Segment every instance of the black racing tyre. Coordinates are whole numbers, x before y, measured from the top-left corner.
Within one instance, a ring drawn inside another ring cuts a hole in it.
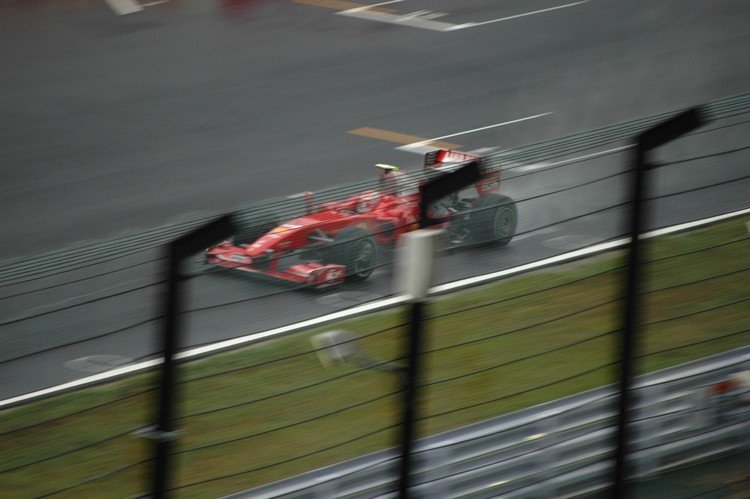
[[[233,240],[234,244],[251,244],[264,235],[276,227],[278,223],[276,216],[270,211],[266,210],[247,210],[235,212],[232,217],[232,222],[235,229]]]
[[[484,243],[492,243],[502,246],[506,246],[516,234],[518,218],[517,208],[515,202],[507,196],[491,193],[479,197],[476,201],[470,218],[472,239],[477,242]]]
[[[369,231],[358,227],[348,227],[340,231],[334,238],[334,242],[328,249],[328,262],[346,266],[346,281],[355,282],[366,280],[372,273],[377,263],[377,245]]]

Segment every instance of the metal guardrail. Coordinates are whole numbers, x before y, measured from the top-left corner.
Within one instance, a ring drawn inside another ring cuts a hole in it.
[[[413,490],[415,497],[565,497],[603,490],[611,485],[612,476],[617,392],[609,386],[575,395],[420,440],[416,448],[416,473]],[[749,346],[639,377],[635,387],[636,407],[634,417],[632,461],[636,478],[645,479],[677,467],[750,447],[750,403],[741,391],[722,393],[711,389],[734,373],[750,370],[750,350]],[[229,497],[271,498],[392,497],[397,489],[397,452],[385,450],[243,492]]]

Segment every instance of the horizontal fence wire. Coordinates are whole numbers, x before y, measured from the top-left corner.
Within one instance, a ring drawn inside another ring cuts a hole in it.
[[[747,175],[727,180],[706,185],[704,185],[676,192],[664,194],[657,196],[649,197],[645,200],[648,201],[676,196],[708,189],[738,182],[750,178],[750,175]]]
[[[432,386],[467,378],[475,376],[510,365],[557,352],[576,346],[580,345],[609,336],[621,331],[619,328],[601,333],[572,342],[525,356],[519,357],[477,370],[470,371],[463,374],[424,383],[422,386]]]
[[[323,380],[269,395],[218,407],[190,413],[176,417],[175,420],[182,420],[209,415],[250,405],[270,400],[324,385],[347,378],[357,374],[370,371],[377,366],[386,365],[398,359],[377,362],[372,365],[347,372],[343,374]]]
[[[8,473],[27,467],[47,462],[51,460],[59,458],[106,443],[116,440],[125,436],[130,436],[140,427],[134,427],[125,431],[91,442],[48,456],[18,465],[3,469],[0,469],[0,473]]]
[[[570,312],[517,328],[492,334],[484,337],[455,343],[447,346],[428,349],[423,353],[433,353],[448,350],[453,348],[477,343],[517,333],[552,323],[591,311],[601,307],[615,303],[623,298],[615,298],[590,306],[580,308],[572,312]]]
[[[572,375],[539,385],[483,401],[462,406],[441,412],[426,415],[419,418],[421,420],[426,420],[432,418],[438,418],[444,416],[494,403],[512,398],[517,396],[526,394],[534,391],[546,388],[588,375],[606,368],[618,365],[618,361],[614,362],[609,362],[587,370]]]
[[[325,350],[325,347],[321,347],[279,357],[270,360],[230,369],[220,371],[178,381],[178,385],[195,381],[199,381],[228,374],[233,374],[238,372],[265,366],[319,352]],[[395,325],[373,331],[359,336],[352,340],[343,341],[339,344],[344,345],[362,339],[369,338],[404,327],[409,323],[401,323]]]
[[[130,394],[92,406],[81,409],[52,418],[40,421],[27,425],[14,428],[0,432],[0,437],[27,430],[36,429],[49,424],[56,423],[68,418],[80,415],[118,403],[123,401],[130,400],[139,396],[155,391],[155,388],[150,388]]]
[[[355,442],[398,427],[398,425],[387,425],[382,427],[343,441],[309,452],[265,465],[245,469],[220,476],[197,481],[173,487],[170,491],[180,490],[217,481],[274,467],[319,454],[348,445]]]
[[[0,301],[8,299],[15,298],[49,290],[58,288],[73,284],[77,284],[86,281],[113,274],[127,270],[131,270],[138,267],[167,259],[165,257],[161,257],[130,265],[109,271],[104,272],[94,275],[76,279],[32,290],[21,292],[0,297]]]
[[[9,363],[52,351],[91,341],[115,335],[139,327],[155,322],[164,318],[165,316],[161,315],[147,319],[146,319],[103,333],[58,345],[51,347],[44,348],[34,352],[18,356],[8,359],[0,360],[0,365]]]
[[[682,319],[725,308],[733,306],[750,300],[750,295],[742,298],[728,302],[683,314],[640,324],[641,327],[646,327]]]
[[[126,295],[135,292],[147,289],[166,283],[166,281],[158,281],[160,282],[151,283],[126,290],[101,296],[73,304],[64,306],[27,316],[17,318],[0,322],[0,326],[6,326],[33,319],[53,314],[59,312],[70,310],[75,308],[100,302],[109,299]]]
[[[745,329],[730,333],[720,335],[710,338],[689,343],[679,345],[650,352],[637,355],[637,358],[645,358],[664,353],[673,352],[681,349],[688,348],[725,339],[739,336],[749,333],[750,329]]]
[[[332,416],[338,415],[350,410],[363,407],[373,403],[385,400],[401,393],[397,391],[375,397],[343,407],[339,408],[314,416],[291,423],[266,430],[252,433],[190,448],[181,450],[174,454],[184,454],[207,449],[238,442],[280,431],[316,421]]]
[[[102,480],[123,472],[145,464],[149,463],[154,459],[148,458],[149,459],[144,459],[137,462],[120,467],[110,471],[95,475],[86,479],[60,489],[44,493],[37,497],[42,498],[49,497],[69,491],[94,482]]]
[[[677,289],[686,286],[708,282],[730,276],[734,276],[743,272],[747,272],[750,268],[741,268],[743,269],[738,269],[693,280],[673,285],[665,286],[644,291],[642,294],[650,294],[664,291]]]
[[[621,265],[606,269],[580,278],[567,281],[562,283],[507,297],[447,312],[430,315],[424,319],[427,321],[443,318],[500,304],[515,300],[532,296],[554,290],[558,290],[567,286],[578,284],[599,277],[614,273],[626,269],[627,265]]]
[[[140,249],[127,252],[120,252],[116,254],[106,256],[106,258],[97,258],[85,260],[86,263],[82,263],[70,266],[61,265],[54,267],[55,271],[45,273],[41,275],[25,274],[22,273],[21,276],[27,276],[31,275],[31,277],[20,277],[12,282],[0,284],[0,289],[19,285],[61,275],[68,272],[80,270],[98,265],[115,261],[148,251],[148,249]],[[145,261],[144,264],[150,263],[153,259]],[[42,291],[50,288],[41,288],[38,290]],[[103,273],[92,277],[100,277]]]
[[[703,497],[732,497],[728,494],[733,491],[731,490],[738,484],[732,483],[728,483],[710,488],[704,491],[695,494],[691,494],[689,497],[691,499]],[[686,465],[681,468],[682,469],[690,467]]]
[[[729,241],[717,243],[704,247],[675,254],[659,257],[644,259],[642,263],[646,264],[659,262],[675,258],[692,255],[701,252],[724,247],[747,241],[750,241],[750,237],[741,237],[743,238],[734,239]]]

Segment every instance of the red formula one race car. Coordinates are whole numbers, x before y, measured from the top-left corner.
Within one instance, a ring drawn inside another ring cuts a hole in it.
[[[465,162],[480,159],[466,153],[439,149],[425,155],[425,169],[419,172],[403,173],[395,166],[376,164],[382,171],[377,189],[363,191],[341,200],[316,203],[312,193],[306,193],[307,214],[278,225],[269,213],[249,226],[238,228],[232,241],[226,241],[205,251],[206,263],[318,287],[367,279],[377,265],[379,254],[393,247],[401,235],[418,228],[420,183],[443,171],[451,171]],[[430,217],[441,219],[448,244],[483,243],[507,244],[515,234],[517,225],[517,209],[512,199],[499,194],[500,169],[484,166],[482,179],[473,187],[444,199],[430,207]]]

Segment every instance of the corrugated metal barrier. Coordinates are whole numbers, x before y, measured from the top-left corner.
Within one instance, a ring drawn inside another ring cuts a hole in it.
[[[612,387],[603,387],[424,439],[418,443],[414,497],[565,497],[603,490],[611,484],[617,394]],[[735,382],[738,373],[750,372],[750,346],[640,377],[636,387],[637,410],[633,418],[635,439],[631,455],[634,474],[640,480],[695,462],[750,448],[750,391],[747,386]],[[287,497],[291,498],[374,497],[395,497],[398,456],[394,449],[372,454],[250,490],[230,497]]]

